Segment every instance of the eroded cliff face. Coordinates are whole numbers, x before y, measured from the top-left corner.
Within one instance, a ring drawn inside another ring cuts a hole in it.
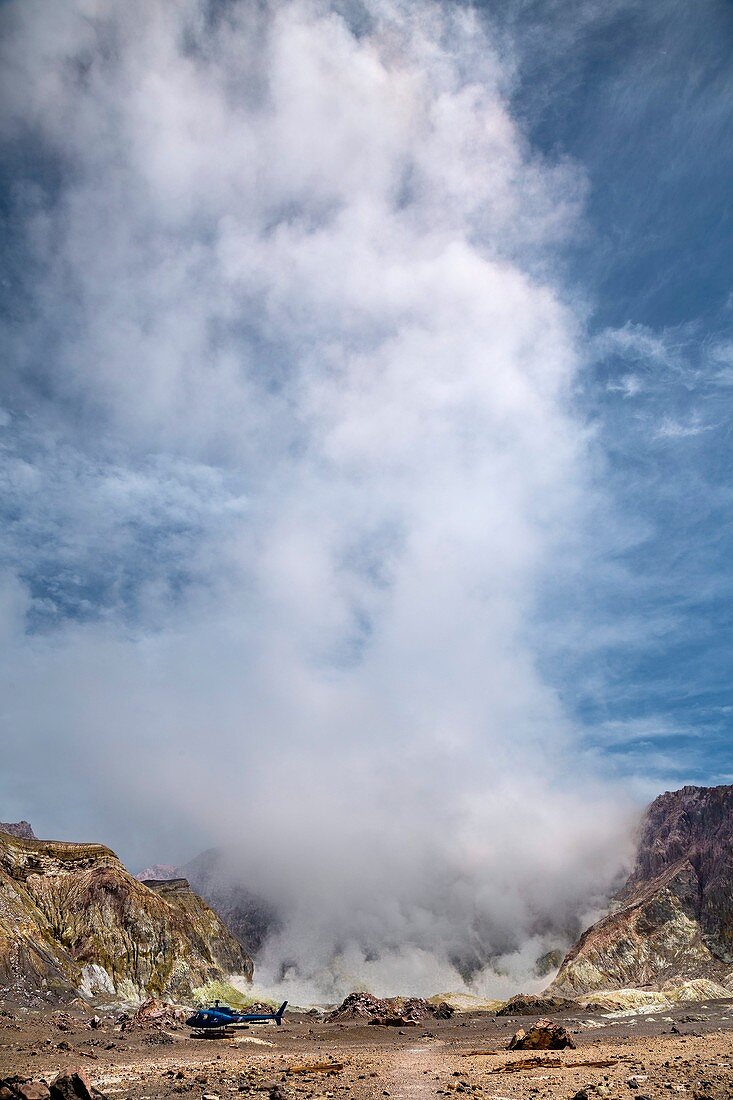
[[[213,911],[181,880],[152,889],[133,878],[110,849],[97,844],[74,844],[28,840],[0,833],[0,985],[13,995],[31,998],[47,991],[63,997],[80,993],[133,1000],[150,995],[164,995],[187,999],[194,988],[236,972],[251,978],[253,963]]]
[[[6,823],[0,822],[0,832],[8,833],[17,837],[25,839],[36,839],[32,828],[29,822],[22,820],[21,821],[12,823]]]
[[[659,988],[690,979],[705,979],[723,987],[733,988],[733,785],[712,788],[688,787],[659,796],[647,810],[641,825],[635,868],[614,901],[610,912],[585,932],[568,954],[550,990],[570,997],[600,989]]]

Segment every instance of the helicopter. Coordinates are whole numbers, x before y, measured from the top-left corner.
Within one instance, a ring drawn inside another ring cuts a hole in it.
[[[284,1013],[288,1003],[286,1000],[275,1013],[238,1013],[228,1006],[217,1001],[211,1006],[200,1009],[186,1020],[186,1024],[196,1031],[205,1033],[209,1037],[225,1037],[228,1033],[228,1029],[234,1026],[245,1026],[252,1024],[274,1022],[277,1026],[281,1026]]]

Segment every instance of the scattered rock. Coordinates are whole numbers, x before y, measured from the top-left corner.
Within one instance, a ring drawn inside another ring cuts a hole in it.
[[[150,1045],[171,1045],[175,1042],[174,1038],[164,1032],[156,1032],[145,1036],[142,1040],[143,1043]]]
[[[431,1005],[425,1000],[421,998],[411,998],[405,1002],[397,1015],[401,1016],[406,1022],[420,1022],[435,1015],[435,1007]]]
[[[184,1024],[187,1014],[185,1010],[174,1005],[154,998],[148,998],[137,1010],[132,1016],[124,1015],[120,1017],[122,1031],[127,1031],[134,1028],[149,1029],[177,1028]]]
[[[414,1026],[429,1018],[450,1019],[455,1010],[444,1001],[436,1004],[431,1003],[422,998],[393,998],[381,999],[365,991],[358,991],[348,995],[339,1007],[330,1012],[325,1018],[328,1022],[341,1022],[355,1020],[362,1020],[371,1024],[380,1024],[386,1026]]]
[[[338,1022],[350,1020],[368,1020],[385,1014],[385,1002],[365,991],[350,993],[339,1007],[335,1009],[326,1016],[326,1020],[330,1022]]]
[[[419,1021],[407,1018],[401,1015],[395,1015],[387,1014],[382,1016],[373,1018],[368,1021],[369,1025],[385,1026],[392,1027],[414,1027],[419,1026]]]
[[[575,1049],[576,1045],[565,1027],[548,1019],[540,1019],[526,1033],[524,1029],[519,1029],[509,1041],[508,1050],[522,1050]]]

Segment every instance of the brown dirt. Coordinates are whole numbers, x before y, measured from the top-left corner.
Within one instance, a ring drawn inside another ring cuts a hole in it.
[[[598,1015],[558,1015],[574,1036],[578,1049],[532,1057],[505,1049],[509,1038],[528,1019],[463,1016],[406,1029],[319,1022],[307,1017],[287,1016],[284,1027],[255,1026],[228,1040],[192,1039],[186,1026],[121,1031],[115,1016],[103,1014],[99,1028],[91,1029],[81,1013],[64,1015],[12,1008],[0,1017],[0,1078],[15,1073],[47,1079],[60,1070],[80,1065],[95,1085],[114,1100],[201,1100],[202,1095],[267,1097],[272,1086],[279,1085],[279,1095],[294,1100],[305,1098],[376,1100],[411,1100],[467,1094],[481,1100],[568,1100],[584,1088],[590,1100],[632,1100],[636,1097],[724,1100],[733,1096],[733,1002],[717,1002],[704,1005],[685,1005],[668,1012],[611,1019]]]

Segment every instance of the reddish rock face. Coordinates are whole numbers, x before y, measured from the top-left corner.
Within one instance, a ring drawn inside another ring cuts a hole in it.
[[[636,892],[658,876],[685,864],[690,865],[698,892],[694,906],[703,934],[712,937],[723,951],[724,960],[733,963],[733,796],[733,785],[710,788],[688,786],[677,792],[663,794],[654,801],[648,809],[642,824],[636,866],[620,895],[620,900],[632,899]]]
[[[550,991],[574,995],[594,990],[659,985],[680,980],[703,979],[727,986],[733,975],[733,785],[708,788],[687,786],[679,791],[664,793],[649,806],[641,825],[636,863],[631,875],[612,903],[611,912],[586,931],[566,957]]]

